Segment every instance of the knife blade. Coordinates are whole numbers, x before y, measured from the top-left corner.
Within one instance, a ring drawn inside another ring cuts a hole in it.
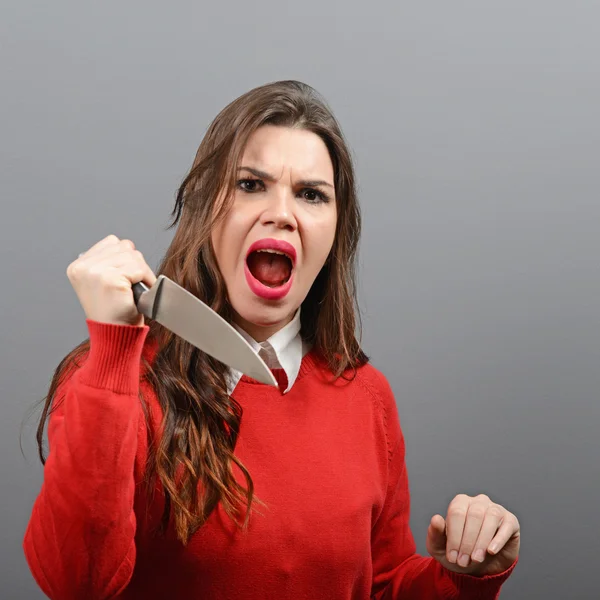
[[[278,386],[276,379],[266,364],[242,335],[230,324],[197,297],[165,276],[160,274],[152,287],[148,288],[143,282],[136,283],[132,287],[137,308],[143,315],[156,321],[174,333],[206,353],[229,366],[263,383],[276,387]]]

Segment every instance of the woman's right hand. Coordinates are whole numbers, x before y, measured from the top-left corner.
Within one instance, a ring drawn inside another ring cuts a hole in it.
[[[156,282],[156,277],[146,262],[141,252],[135,249],[134,243],[129,240],[120,240],[116,235],[109,235],[82,254],[67,267],[67,275],[78,297],[87,318],[95,321],[114,324],[144,326],[144,318],[135,305],[132,289],[132,285],[141,281],[150,287]]]

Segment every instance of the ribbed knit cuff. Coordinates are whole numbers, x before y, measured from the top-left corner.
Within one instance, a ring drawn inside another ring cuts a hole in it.
[[[87,360],[80,370],[79,376],[81,382],[93,387],[110,390],[120,394],[137,394],[139,389],[139,381],[141,357],[145,340],[149,330],[148,326],[132,326],[103,323],[86,319],[90,338],[90,350]]]
[[[503,583],[506,581],[518,562],[518,557],[511,566],[503,572],[496,575],[478,577],[465,574],[460,574],[444,569],[452,582],[455,588],[459,593],[459,599],[463,595],[471,600],[477,599],[486,600],[493,598],[499,591]]]

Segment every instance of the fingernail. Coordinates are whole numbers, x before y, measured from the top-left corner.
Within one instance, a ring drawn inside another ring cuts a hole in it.
[[[448,559],[450,563],[456,563],[458,555],[458,551],[454,550],[449,553],[449,557]]]
[[[483,562],[484,558],[484,554],[483,550],[479,549],[478,549],[471,555],[472,560],[479,562]]]
[[[463,567],[466,567],[469,563],[469,555],[463,554],[462,554],[459,559],[458,564]]]

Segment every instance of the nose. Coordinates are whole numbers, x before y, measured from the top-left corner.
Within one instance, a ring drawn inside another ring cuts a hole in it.
[[[273,192],[269,198],[266,206],[261,216],[261,223],[264,225],[273,225],[279,229],[294,231],[297,229],[297,224],[296,217],[294,213],[295,199],[291,190],[279,190]]]

